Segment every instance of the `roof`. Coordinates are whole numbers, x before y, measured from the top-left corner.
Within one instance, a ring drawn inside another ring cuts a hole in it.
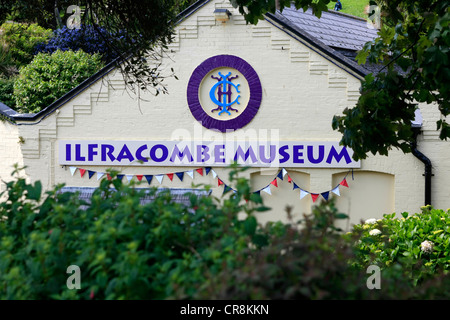
[[[323,11],[320,19],[315,16],[310,8],[305,12],[301,9],[297,10],[293,5],[289,8],[285,8],[280,14],[278,11],[277,15],[282,15],[294,24],[296,28],[303,30],[327,46],[337,49],[344,49],[354,51],[360,50],[366,42],[371,41],[377,37],[377,29],[368,27],[367,21],[361,18],[333,11]]]
[[[311,10],[303,11],[292,6],[274,14],[269,13],[265,15],[267,21],[285,31],[307,43],[310,47],[330,61],[345,67],[349,73],[361,78],[370,73],[377,72],[377,66],[362,66],[356,63],[355,58],[357,50],[361,49],[364,43],[373,40],[377,35],[375,30],[368,27],[364,19],[333,11],[323,12],[320,19],[314,16]],[[13,123],[20,121],[24,124],[37,124],[67,102],[75,97],[115,68],[117,61],[114,60],[98,72],[38,113],[34,114],[20,114],[0,102],[0,118],[4,118]],[[199,0],[177,16],[177,24],[186,19],[211,0]]]

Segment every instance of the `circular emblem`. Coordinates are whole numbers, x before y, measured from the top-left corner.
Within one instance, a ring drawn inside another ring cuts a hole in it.
[[[187,89],[187,101],[192,114],[203,126],[209,129],[216,129],[222,132],[229,130],[235,130],[243,127],[249,123],[255,116],[260,106],[262,97],[262,87],[258,76],[254,69],[244,60],[238,57],[230,55],[220,55],[209,58],[202,63],[195,69],[190,78]]]

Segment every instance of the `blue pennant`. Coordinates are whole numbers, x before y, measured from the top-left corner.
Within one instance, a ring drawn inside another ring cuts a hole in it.
[[[283,176],[282,171],[281,169],[277,176],[280,180],[283,180]]]
[[[298,184],[297,186],[295,182],[293,182],[293,190],[297,189],[298,187],[299,189]]]
[[[117,179],[121,181],[123,179],[124,175],[125,174],[118,174],[117,177]]]
[[[261,191],[262,190],[259,190],[254,192],[253,193],[260,195]]]
[[[179,172],[175,173],[181,181],[183,181],[184,173],[185,172]]]
[[[211,167],[205,167],[206,176],[207,175],[208,175],[211,170]]]
[[[150,184],[153,178],[153,175],[145,175],[145,177],[148,182],[148,184]]]
[[[329,196],[329,191],[325,192],[321,193],[321,194],[325,200],[328,200]]]
[[[223,193],[224,194],[232,190],[232,188],[226,185],[225,185]]]
[[[88,170],[88,175],[90,180],[95,173],[95,171],[92,171]]]

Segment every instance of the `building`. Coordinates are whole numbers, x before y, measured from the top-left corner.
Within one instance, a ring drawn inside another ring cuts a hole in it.
[[[31,181],[40,180],[46,189],[63,182],[73,190],[88,190],[97,186],[98,180],[107,178],[107,168],[119,169],[125,180],[142,180],[143,186],[155,186],[174,189],[189,189],[194,184],[212,184],[212,195],[231,194],[234,185],[229,181],[227,163],[235,159],[252,167],[245,174],[250,179],[255,192],[261,192],[266,204],[274,209],[259,215],[260,221],[285,220],[285,205],[291,206],[297,218],[310,211],[313,204],[330,197],[336,197],[339,209],[351,216],[348,225],[369,218],[381,218],[384,213],[401,212],[417,212],[425,202],[425,191],[432,195],[432,205],[443,208],[449,207],[447,182],[450,178],[450,150],[448,142],[439,140],[435,125],[441,114],[435,106],[419,106],[423,120],[418,119],[419,134],[417,146],[421,153],[407,155],[394,149],[389,156],[371,156],[357,163],[351,157],[352,151],[339,146],[340,134],[331,129],[331,118],[355,104],[359,96],[360,80],[370,72],[376,72],[376,66],[360,66],[354,60],[355,52],[376,36],[376,32],[365,20],[334,12],[325,12],[320,20],[308,12],[287,8],[282,13],[270,14],[256,25],[247,25],[244,19],[228,0],[203,0],[198,2],[181,14],[174,41],[170,46],[169,57],[163,59],[163,71],[173,68],[178,79],[167,78],[169,95],[142,94],[141,101],[129,95],[119,72],[108,66],[60,99],[37,114],[18,114],[1,103],[0,110],[4,120],[0,124],[0,178],[8,181],[14,162],[26,167],[25,174]],[[431,161],[434,175],[429,184],[431,170],[424,178],[426,158]]]

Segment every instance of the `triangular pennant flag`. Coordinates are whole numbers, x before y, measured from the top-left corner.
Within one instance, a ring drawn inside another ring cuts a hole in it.
[[[340,183],[340,185],[347,187],[349,187],[347,183],[346,178],[344,178]]]
[[[192,170],[188,171],[186,171],[186,174],[192,178],[193,180],[194,176],[194,171]]]
[[[110,174],[108,172],[107,174],[107,178],[108,180],[112,180],[112,178]]]
[[[329,196],[329,191],[321,193],[322,197],[326,200],[328,200]]]
[[[259,195],[260,195],[261,190],[257,190],[259,191],[252,192]]]
[[[314,203],[317,199],[319,195],[320,194],[311,193],[311,195],[313,202]]]
[[[212,175],[213,173],[213,178],[216,178],[217,177],[217,173],[212,169],[211,168]]]
[[[286,169],[284,168],[282,168],[282,176],[284,177],[287,173]]]
[[[158,181],[161,185],[164,177],[164,175],[163,174],[159,175],[156,175],[155,177]]]
[[[104,173],[102,172],[97,172],[97,180],[100,180],[104,175]]]
[[[76,167],[69,167],[72,177],[73,176],[77,169]]]
[[[92,171],[88,170],[88,176],[90,180],[95,173],[95,171]]]
[[[183,181],[184,173],[185,172],[179,172],[175,173],[180,180]]]
[[[139,180],[137,181],[142,181],[143,177],[143,175],[136,175],[136,178]]]
[[[278,187],[276,178],[270,183],[276,187]]]
[[[129,183],[131,180],[132,180],[133,176],[134,175],[126,175],[126,177]]]
[[[196,169],[196,170],[199,174],[203,176],[203,168],[198,168],[200,169]]]
[[[310,193],[302,189],[300,189],[300,199],[302,199],[307,195]]]
[[[79,169],[81,176],[82,178],[86,172],[86,169],[80,169],[82,168]]]
[[[207,175],[208,175],[211,170],[211,167],[205,167],[206,176]]]
[[[167,175],[172,182],[173,180],[173,173],[168,173]]]
[[[337,195],[340,196],[340,194],[339,185],[333,189],[332,192]]]
[[[121,181],[125,175],[123,174],[118,174],[117,177],[118,180]]]
[[[294,182],[293,185],[293,190],[297,189],[298,188],[300,187]]]
[[[222,185],[223,184],[224,184],[222,180],[220,179],[218,179],[218,186]]]
[[[283,180],[283,176],[282,171],[281,169],[280,171],[277,175],[277,179],[278,178],[281,180]]]
[[[232,188],[226,185],[225,185],[223,193],[224,194],[230,191],[231,189],[232,191]]]
[[[270,186],[269,184],[268,186],[262,189],[262,191],[263,191],[269,194],[270,195],[271,195],[271,191]]]
[[[153,175],[145,175],[146,181],[147,179],[148,184],[151,184],[152,178],[153,180]]]
[[[288,174],[288,182],[291,183],[292,183],[293,180],[292,179]]]

